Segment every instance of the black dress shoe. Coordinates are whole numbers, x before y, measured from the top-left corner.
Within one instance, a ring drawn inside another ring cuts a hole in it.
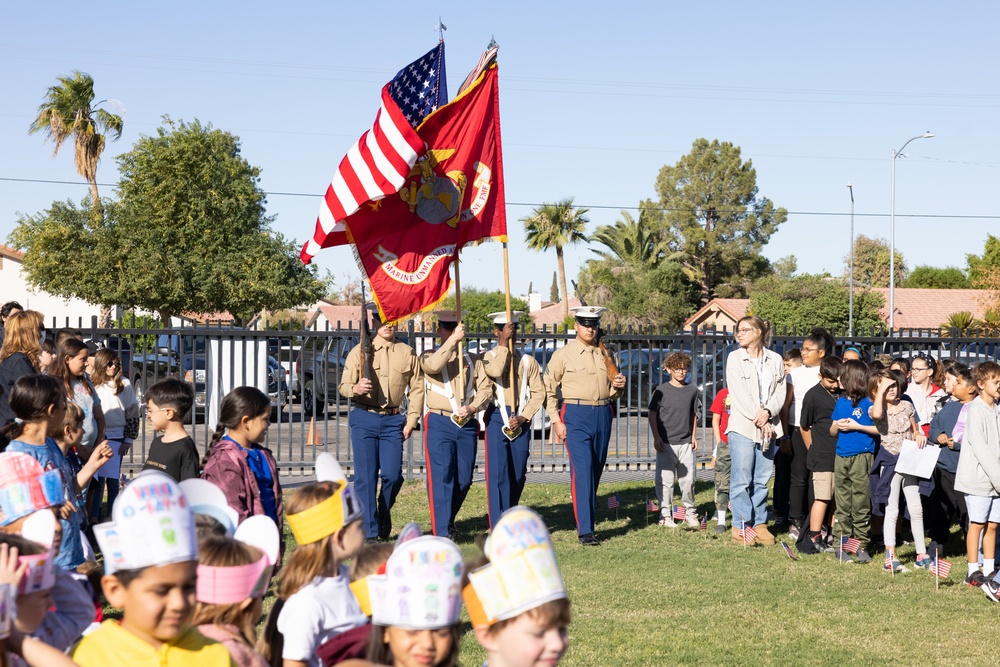
[[[580,535],[579,540],[580,544],[586,546],[597,546],[601,543],[599,541],[593,533],[588,533],[590,534]]]

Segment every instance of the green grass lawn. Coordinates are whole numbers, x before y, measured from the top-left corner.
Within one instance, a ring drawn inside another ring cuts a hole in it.
[[[710,530],[668,529],[644,522],[644,497],[653,495],[650,482],[601,485],[598,506],[600,547],[579,547],[567,485],[528,484],[521,502],[539,511],[551,529],[559,563],[573,604],[570,647],[562,665],[642,666],[674,664],[741,665],[994,664],[996,660],[992,638],[998,611],[980,590],[964,586],[965,566],[962,556],[948,556],[954,570],[935,592],[934,576],[924,570],[893,576],[883,571],[878,555],[872,564],[838,564],[831,555],[802,556],[793,563],[779,546],[742,548],[731,543],[729,533],[717,538]],[[475,553],[474,536],[486,532],[485,485],[475,484],[458,519],[464,553]],[[425,484],[406,483],[393,510],[395,531],[410,520],[430,529]],[[462,641],[462,665],[480,665],[485,655],[470,632]],[[697,498],[700,512],[711,511],[711,486],[699,483]],[[607,495],[618,491],[623,504],[617,520],[606,508]],[[914,557],[912,547],[900,547],[900,556],[909,567]]]

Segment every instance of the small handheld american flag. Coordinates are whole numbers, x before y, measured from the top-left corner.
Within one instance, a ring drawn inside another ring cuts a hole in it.
[[[707,530],[707,514],[704,514],[701,519],[699,526],[699,530],[703,531]]]
[[[125,473],[123,471],[120,475],[120,491],[124,490],[129,481]]]
[[[647,503],[646,506],[647,512],[658,512],[659,510],[656,500],[652,499],[647,499]]]
[[[672,518],[677,521],[685,520],[686,516],[686,508],[682,506],[672,506]]]
[[[757,536],[757,534],[754,528],[744,524],[742,531],[742,536],[745,544],[749,544],[754,542]]]
[[[932,564],[931,571],[939,577],[946,578],[948,575],[952,566],[950,562],[936,558]]]
[[[856,538],[852,537],[842,537],[842,543],[841,541],[842,550],[848,553],[856,553],[861,545],[860,541]]]
[[[889,570],[893,570],[892,559],[892,553],[887,550],[885,560],[885,569]]]
[[[620,500],[618,494],[613,495],[608,497],[608,501],[607,502],[609,510],[616,509],[620,508]]]

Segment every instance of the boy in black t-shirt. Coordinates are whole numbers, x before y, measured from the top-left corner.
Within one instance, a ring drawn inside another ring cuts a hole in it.
[[[695,404],[698,393],[697,387],[686,382],[691,366],[691,358],[683,352],[673,352],[666,357],[662,366],[670,373],[670,381],[659,385],[654,392],[649,407],[648,416],[656,452],[655,490],[661,513],[659,526],[676,527],[671,506],[675,478],[679,484],[684,511],[684,521],[695,528],[699,526],[694,503],[695,457],[694,453],[697,448]]]
[[[194,390],[192,384],[169,378],[150,386],[146,394],[147,417],[153,429],[158,432],[151,444],[143,470],[152,469],[166,473],[179,482],[189,478],[198,477],[200,472],[199,456],[194,442],[183,427],[183,419],[194,403]]]
[[[834,471],[837,437],[829,435],[833,412],[840,394],[838,378],[842,364],[841,358],[830,356],[823,358],[820,367],[820,383],[809,390],[804,397],[799,426],[807,451],[806,464],[811,474],[814,499],[810,512],[808,537],[817,551],[823,550],[821,533],[824,525],[829,526],[832,520],[834,491]]]

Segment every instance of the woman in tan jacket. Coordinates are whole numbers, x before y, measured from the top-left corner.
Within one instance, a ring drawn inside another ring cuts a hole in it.
[[[779,414],[785,400],[786,387],[782,356],[765,348],[770,338],[770,325],[757,316],[748,316],[737,321],[736,340],[741,347],[728,355],[726,375],[731,403],[731,412],[727,430],[732,462],[730,497],[732,509],[732,540],[743,542],[742,528],[752,525],[756,532],[755,542],[762,544],[775,544],[775,539],[766,526],[767,484],[773,472],[774,440],[782,435]]]

